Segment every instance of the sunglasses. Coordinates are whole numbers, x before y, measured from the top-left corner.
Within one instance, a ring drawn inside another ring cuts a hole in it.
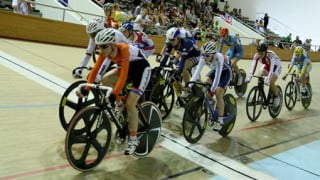
[[[104,49],[109,48],[107,47],[111,46],[111,44],[105,44],[101,45],[98,45],[99,48]]]
[[[211,57],[211,54],[207,53],[204,53],[200,55],[204,57],[204,58],[208,58]]]

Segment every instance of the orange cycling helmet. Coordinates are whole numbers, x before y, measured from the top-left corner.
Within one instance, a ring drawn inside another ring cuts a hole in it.
[[[220,29],[220,37],[224,37],[226,34],[229,34],[229,32],[228,28],[224,27]]]

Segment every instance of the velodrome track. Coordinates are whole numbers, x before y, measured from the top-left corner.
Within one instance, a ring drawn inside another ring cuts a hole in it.
[[[313,89],[313,102],[307,111],[298,103],[293,111],[289,111],[283,106],[279,117],[273,120],[265,109],[258,121],[253,123],[248,120],[245,110],[245,97],[237,98],[238,108],[238,115],[236,124],[232,133],[227,138],[223,138],[208,128],[203,138],[196,145],[191,145],[186,142],[181,134],[181,124],[183,109],[174,109],[173,113],[163,123],[164,129],[158,145],[148,157],[141,159],[123,156],[123,147],[113,146],[112,150],[94,171],[87,173],[81,173],[75,170],[69,165],[64,153],[64,144],[65,132],[59,123],[58,108],[60,97],[69,84],[76,80],[71,77],[71,72],[79,63],[85,51],[83,48],[76,48],[4,39],[0,40],[0,76],[1,82],[0,111],[1,123],[0,176],[0,180],[17,179],[123,179],[270,179],[320,179],[320,171],[318,166],[320,159],[318,151],[320,147],[319,92],[319,63],[314,63],[311,78]],[[251,63],[250,60],[241,60],[239,66],[248,72]],[[284,89],[287,82],[279,79],[278,84]],[[248,90],[255,84],[254,80],[248,85]],[[155,67],[154,56],[149,61]],[[288,62],[284,62],[283,67],[287,66]],[[233,89],[227,90],[234,94]]]

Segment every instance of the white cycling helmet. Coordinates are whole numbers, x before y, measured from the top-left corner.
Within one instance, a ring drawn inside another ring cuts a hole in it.
[[[105,18],[98,18],[93,20],[92,20],[87,24],[86,29],[87,34],[90,34],[88,35],[95,33],[96,33],[105,28],[104,26],[105,24]]]
[[[174,27],[170,28],[168,31],[167,29],[166,38],[169,39],[173,39],[177,38],[180,34],[180,30],[178,28]]]
[[[115,31],[111,28],[108,28],[104,29],[97,33],[96,37],[95,38],[95,43],[98,45],[100,45],[112,43],[116,43]]]
[[[202,45],[201,49],[201,53],[204,53],[213,54],[217,53],[216,43],[212,41],[208,42]]]

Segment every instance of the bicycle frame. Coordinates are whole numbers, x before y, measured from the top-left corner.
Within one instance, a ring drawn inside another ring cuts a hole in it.
[[[259,90],[259,93],[261,93],[263,100],[263,106],[265,107],[269,105],[269,98],[271,97],[267,97],[265,92],[264,89],[264,77],[260,76],[256,76],[254,77],[258,77],[258,84],[257,86]],[[269,86],[269,90],[270,92],[270,88]]]

